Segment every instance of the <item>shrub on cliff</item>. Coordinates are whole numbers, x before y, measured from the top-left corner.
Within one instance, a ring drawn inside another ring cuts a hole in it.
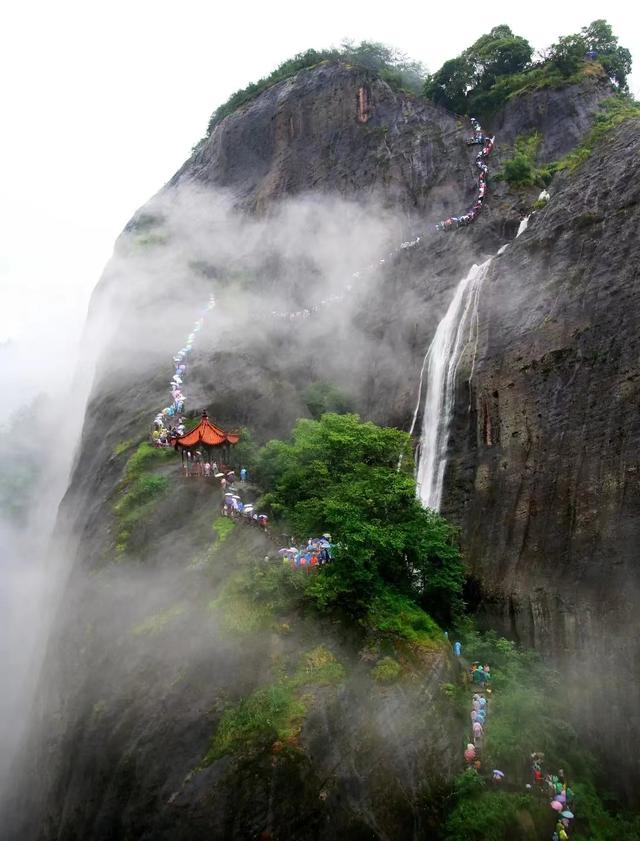
[[[310,49],[296,55],[281,64],[267,76],[232,94],[226,102],[219,106],[210,118],[207,133],[208,137],[220,121],[243,105],[251,101],[268,88],[280,81],[291,77],[304,69],[315,66],[325,61],[341,61],[373,71],[395,88],[402,88],[417,93],[421,90],[426,72],[421,63],[411,61],[401,52],[378,42],[364,41],[357,45],[347,41],[339,47],[322,50]]]
[[[578,146],[556,163],[555,168],[573,170],[580,166],[590,157],[593,152],[613,130],[626,121],[640,118],[640,104],[627,94],[620,93],[611,97],[600,104],[600,110],[595,119],[593,127]]]
[[[386,584],[410,596],[438,620],[449,624],[461,609],[461,594],[464,572],[452,527],[434,511],[424,510],[415,497],[415,485],[411,471],[410,438],[406,432],[362,422],[357,415],[324,414],[319,421],[299,420],[294,429],[292,442],[272,441],[263,448],[257,466],[258,479],[269,492],[266,499],[275,514],[285,516],[297,534],[304,536],[330,532],[335,546],[333,563],[325,567],[314,583],[313,594],[320,606],[339,605],[354,613],[364,614]],[[399,456],[404,455],[404,471],[397,470]]]
[[[515,145],[513,157],[505,162],[504,166],[496,175],[496,180],[503,180],[515,187],[525,187],[534,186],[543,187],[549,184],[557,167],[556,163],[542,166],[537,165],[537,154],[542,138],[539,133],[535,132],[529,135],[517,138]]]

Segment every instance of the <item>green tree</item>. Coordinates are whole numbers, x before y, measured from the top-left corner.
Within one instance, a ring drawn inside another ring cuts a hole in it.
[[[490,33],[482,36],[467,51],[469,60],[473,63],[475,87],[485,89],[491,87],[499,76],[521,73],[530,63],[533,50],[528,41],[520,36],[515,36],[509,27],[504,24],[493,28]]]
[[[473,67],[464,54],[456,58],[446,61],[440,69],[426,80],[423,92],[425,96],[440,105],[456,112],[465,113],[467,104],[467,93],[472,86],[473,72]]]
[[[526,39],[514,35],[508,26],[502,25],[493,28],[489,33],[482,36],[459,56],[449,60],[435,73],[427,79],[423,91],[424,95],[439,104],[461,113],[467,112],[471,102],[473,92],[488,90],[499,77],[522,72],[531,62],[532,48]]]
[[[272,441],[263,448],[257,468],[260,481],[271,490],[267,498],[275,513],[285,515],[295,531],[303,537],[328,531],[336,544],[334,561],[318,580],[316,595],[323,604],[339,604],[353,612],[363,612],[384,583],[393,586],[427,608],[438,620],[449,623],[460,611],[464,572],[453,529],[436,512],[424,510],[415,497],[415,484],[411,472],[410,436],[402,431],[362,422],[357,415],[324,414],[319,421],[301,420],[297,423],[290,443]],[[404,455],[405,471],[397,471],[399,455]]]
[[[627,91],[627,76],[631,73],[632,61],[630,50],[618,45],[618,38],[614,35],[611,25],[601,18],[582,28],[579,33],[560,38],[557,43],[553,44],[548,52],[548,58],[564,75],[569,76],[575,73],[587,58],[591,57],[599,62],[611,80],[623,91]]]
[[[593,50],[604,53],[610,53],[615,51],[618,46],[618,39],[614,34],[611,26],[603,19],[594,20],[588,27],[583,27],[581,31],[581,35],[588,50]]]
[[[582,29],[581,34],[587,50],[597,53],[597,59],[602,65],[611,80],[623,90],[627,91],[627,76],[631,73],[632,61],[630,50],[618,45],[618,38],[614,34],[611,26],[603,18],[592,22],[589,26]]]
[[[518,809],[528,806],[532,799],[522,796],[515,798],[504,792],[487,792],[479,797],[467,797],[460,799],[449,815],[445,823],[444,834],[446,841],[507,841],[513,837],[514,827],[518,826]]]
[[[557,43],[552,44],[548,51],[548,56],[550,63],[556,67],[563,75],[568,76],[573,75],[584,62],[587,49],[584,39],[578,34],[560,37]]]

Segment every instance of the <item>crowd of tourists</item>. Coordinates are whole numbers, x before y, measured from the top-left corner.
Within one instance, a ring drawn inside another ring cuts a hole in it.
[[[171,445],[171,441],[185,433],[186,429],[185,424],[187,420],[183,417],[178,418],[175,424],[167,424],[166,419],[159,415],[154,420],[153,430],[151,436],[152,443],[158,447],[167,447]]]
[[[305,547],[299,548],[294,546],[281,548],[278,553],[282,558],[285,564],[289,564],[292,569],[298,569],[303,570],[308,574],[312,572],[317,571],[319,567],[329,563],[333,558],[332,553],[333,545],[331,542],[331,536],[328,532],[317,538],[309,538]]]
[[[482,751],[484,744],[485,726],[489,708],[488,696],[491,690],[480,692],[473,692],[470,714],[471,720],[471,736],[466,745],[464,752],[464,759],[468,766],[480,773],[482,769]],[[500,781],[505,775],[496,769],[495,773],[500,774]]]
[[[185,449],[182,467],[186,478],[197,478],[214,479],[219,480],[223,491],[228,486],[232,485],[236,480],[236,472],[233,468],[221,463],[219,466],[216,461],[212,459],[202,450],[195,450],[191,451]],[[239,474],[241,482],[246,482],[248,475],[246,468],[242,467]]]
[[[471,735],[472,741],[468,743],[464,754],[465,760],[478,770],[481,766],[481,759],[479,754],[483,746],[484,740],[484,728],[488,711],[488,698],[491,694],[491,672],[489,664],[482,665],[479,661],[474,661],[469,668],[469,679],[476,691],[473,694],[470,714],[471,720]],[[503,776],[502,772],[498,772]]]
[[[224,472],[220,471],[216,473],[214,478],[219,479],[223,492],[223,499],[221,509],[222,516],[244,523],[259,527],[263,532],[268,533],[269,525],[269,519],[266,513],[257,511],[253,503],[243,501],[236,483],[235,471],[228,470]],[[243,466],[240,471],[240,482],[243,486],[248,480],[248,472]],[[217,467],[214,462],[213,466]]]
[[[215,306],[215,296],[210,295],[209,300],[196,321],[184,344],[173,357],[174,374],[169,383],[169,390],[171,399],[167,406],[157,413],[154,419],[151,437],[154,445],[161,447],[170,445],[171,440],[185,434],[185,419],[182,415],[185,409],[186,398],[183,389],[184,380],[187,370],[187,362],[192,351],[196,337],[204,325],[205,317]]]
[[[470,667],[470,677],[473,685],[483,690],[486,688],[490,693],[491,673],[489,664],[482,665],[479,661],[473,661]]]
[[[573,818],[574,794],[568,783],[564,769],[558,769],[556,773],[546,771],[544,753],[535,750],[529,757],[530,781],[526,783],[526,789],[537,797],[547,799],[551,808],[556,815],[556,822],[551,841],[569,841]],[[467,766],[482,774],[483,768],[483,752],[491,692],[491,670],[489,664],[482,665],[480,661],[474,661],[469,668],[468,677],[474,688],[470,712],[471,732],[464,751],[464,759]],[[494,767],[490,773],[490,778],[494,786],[501,787],[505,784],[506,777],[504,772]],[[454,653],[459,657],[461,653],[461,644],[457,641],[454,645]]]
[[[477,118],[471,117],[471,122],[474,134],[467,140],[467,146],[480,145],[481,149],[476,156],[475,161],[476,166],[479,171],[475,201],[465,214],[458,216],[452,216],[436,225],[436,231],[450,231],[471,224],[482,210],[487,190],[488,167],[486,161],[493,149],[495,138],[485,134]]]
[[[568,841],[574,816],[572,809],[574,804],[574,794],[568,783],[564,770],[560,768],[556,773],[546,772],[545,767],[544,753],[540,752],[533,752],[530,757],[530,764],[531,782],[527,784],[527,788],[534,791],[541,797],[548,798],[551,809],[556,813],[557,819],[551,841]]]

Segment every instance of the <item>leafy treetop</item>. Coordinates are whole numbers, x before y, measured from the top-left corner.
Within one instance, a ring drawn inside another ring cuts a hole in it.
[[[514,34],[507,25],[496,26],[457,57],[449,60],[425,81],[424,94],[435,102],[459,113],[494,110],[505,102],[508,97],[525,89],[553,84],[560,85],[569,81],[590,61],[598,62],[613,84],[623,92],[627,90],[627,77],[631,70],[631,55],[628,49],[621,47],[609,24],[600,18],[582,29],[579,33],[562,37],[541,54],[539,61],[532,61],[532,48],[527,40]]]
[[[354,414],[340,415],[328,413],[317,420],[301,420],[295,425],[292,442],[272,441],[264,447],[258,462],[257,473],[262,484],[272,490],[266,498],[275,514],[285,515],[295,532],[303,536],[330,532],[336,545],[334,562],[318,578],[316,598],[325,605],[339,605],[354,613],[364,613],[387,584],[414,599],[439,621],[450,623],[460,612],[464,571],[452,527],[434,511],[424,510],[415,497],[415,484],[411,472],[410,436],[404,432],[363,422]],[[404,471],[398,471],[397,464],[402,453],[405,465]]]
[[[597,59],[611,80],[623,91],[627,91],[627,76],[631,73],[632,62],[630,50],[618,45],[618,38],[613,33],[612,27],[603,19],[599,19],[581,29],[580,33],[559,38],[558,42],[552,45],[546,53],[546,58],[566,75],[574,74],[586,58]]]
[[[528,41],[522,37],[514,35],[509,26],[501,25],[493,28],[489,33],[482,36],[459,56],[449,60],[434,74],[427,79],[424,90],[425,95],[437,103],[460,113],[466,113],[470,92],[487,90],[494,84],[499,76],[520,73],[529,65],[533,51]]]

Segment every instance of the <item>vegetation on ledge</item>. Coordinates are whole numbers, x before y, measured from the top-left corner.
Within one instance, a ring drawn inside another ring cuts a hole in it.
[[[147,442],[142,442],[129,458],[125,466],[124,477],[119,486],[121,494],[113,506],[118,525],[115,549],[117,558],[121,557],[126,550],[132,533],[136,526],[148,516],[155,507],[156,502],[165,494],[169,487],[169,480],[164,476],[151,472],[151,469],[175,458],[174,450],[154,447]],[[122,442],[128,446],[119,452],[124,452],[129,446],[131,442]]]
[[[536,160],[538,151],[542,138],[538,131],[528,135],[517,138],[515,145],[513,157],[505,162],[504,166],[495,176],[497,180],[502,180],[517,188],[524,188],[533,186],[544,187],[550,183],[557,168],[557,164],[550,164],[538,167]]]
[[[581,143],[560,161],[555,165],[558,170],[566,169],[571,171],[582,165],[591,155],[597,146],[617,127],[628,120],[640,118],[640,104],[628,95],[622,93],[604,101],[600,105],[600,112],[596,117],[594,126]]]
[[[421,64],[411,61],[397,50],[376,42],[364,41],[357,45],[346,41],[340,47],[321,50],[310,49],[297,55],[281,64],[267,76],[232,94],[227,101],[218,107],[210,119],[207,132],[208,137],[217,124],[240,107],[252,101],[264,91],[276,83],[293,76],[302,70],[315,66],[323,62],[340,61],[372,71],[395,88],[418,93],[422,87],[426,73]]]
[[[542,165],[537,164],[537,154],[542,138],[538,132],[517,138],[513,155],[496,175],[496,180],[504,180],[515,188],[543,187],[548,185],[556,172],[564,170],[573,171],[587,161],[596,149],[609,135],[613,130],[626,121],[640,118],[640,104],[627,95],[620,93],[600,103],[600,112],[596,117],[593,127],[578,146],[560,160]]]
[[[282,675],[275,683],[259,689],[247,698],[230,707],[224,712],[202,764],[207,765],[226,754],[239,754],[272,747],[276,741],[295,748],[302,721],[312,701],[312,694],[303,691],[315,687],[336,685],[345,678],[345,669],[327,648],[321,645],[308,652],[302,659],[293,676]]]
[[[527,40],[514,34],[507,25],[496,26],[455,58],[449,60],[425,82],[424,95],[441,105],[460,114],[478,113],[489,117],[513,97],[536,89],[574,84],[586,76],[607,76],[620,91],[627,91],[627,77],[631,71],[631,54],[626,48],[619,46],[611,27],[605,20],[596,20],[576,34],[562,37],[541,54],[537,60],[532,60],[533,50]]]

